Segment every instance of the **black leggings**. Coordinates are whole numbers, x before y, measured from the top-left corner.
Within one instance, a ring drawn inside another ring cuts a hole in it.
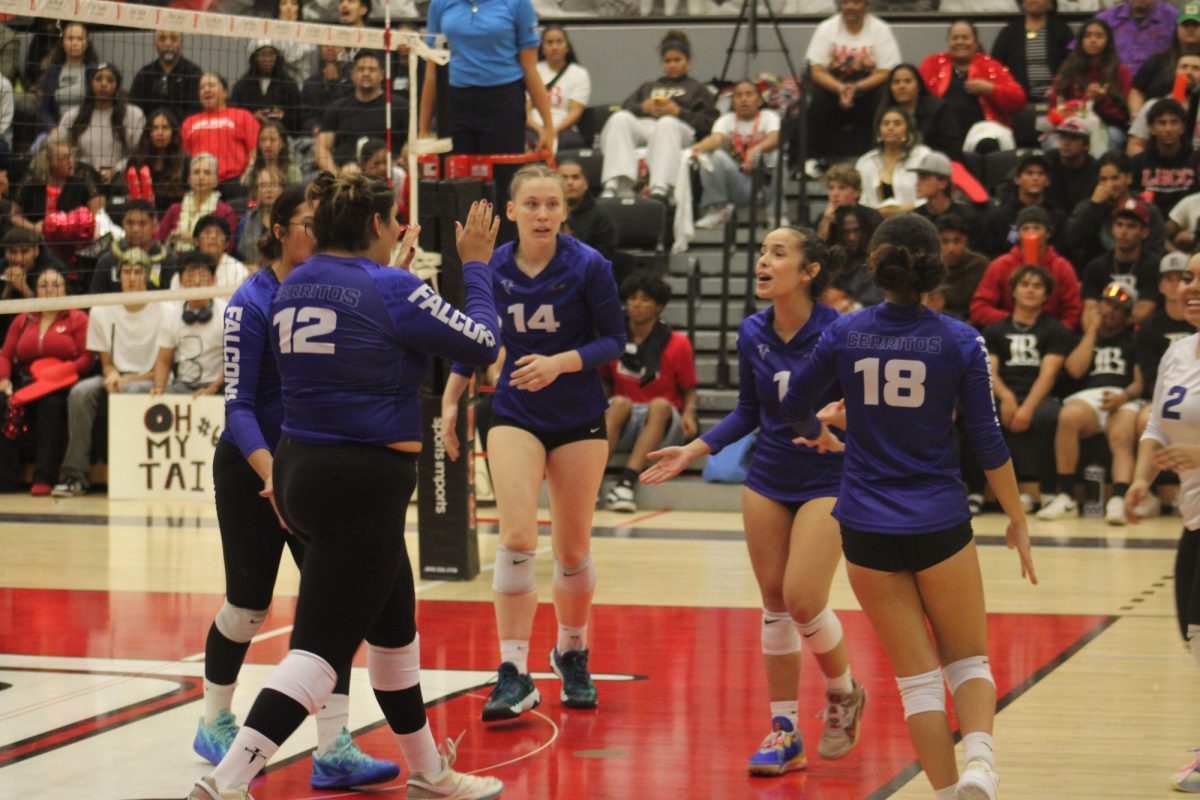
[[[1191,530],[1185,529],[1179,542],[1175,567],[1175,583],[1177,616],[1183,638],[1188,639],[1188,625],[1200,625],[1200,530]]]

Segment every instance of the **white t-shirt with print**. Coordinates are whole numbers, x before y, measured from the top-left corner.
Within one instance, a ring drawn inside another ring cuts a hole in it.
[[[115,368],[122,374],[146,374],[152,372],[157,356],[158,332],[166,309],[174,308],[172,304],[150,303],[134,313],[123,306],[100,306],[92,309],[89,316],[87,339],[87,349],[97,353],[110,353]]]
[[[174,368],[176,381],[191,384],[211,384],[223,371],[223,317],[226,303],[218,299],[213,301],[211,318],[207,322],[188,324],[183,320],[184,303],[168,305],[175,310],[160,326],[156,348],[169,348],[175,351]]]
[[[552,118],[556,127],[567,116],[572,101],[580,103],[585,107],[589,105],[591,89],[590,75],[587,69],[576,63],[570,63],[566,68],[562,75],[553,86],[547,89]],[[544,84],[548,84],[558,73],[544,61],[539,61],[536,66]]]
[[[901,62],[900,48],[889,25],[871,13],[865,16],[862,28],[857,34],[852,34],[845,28],[841,15],[837,14],[821,22],[815,30],[806,52],[806,59],[810,64],[823,65],[837,78],[856,73],[869,73],[881,70],[889,70]]]
[[[769,134],[781,130],[781,119],[776,111],[769,109],[762,109],[754,120],[740,120],[735,112],[730,112],[723,115],[714,123],[712,131],[725,137],[723,147],[740,163],[738,156],[747,149],[756,145]],[[772,167],[777,159],[778,149],[764,155],[764,164]]]

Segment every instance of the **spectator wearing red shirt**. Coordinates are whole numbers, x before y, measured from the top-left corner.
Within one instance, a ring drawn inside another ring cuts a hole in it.
[[[1078,277],[1071,263],[1057,253],[1053,246],[1047,244],[1052,228],[1049,214],[1041,206],[1030,206],[1021,210],[1017,217],[1017,228],[1020,239],[1033,238],[1037,240],[1038,256],[1036,262],[1025,261],[1020,242],[1009,252],[994,259],[988,266],[970,303],[970,320],[972,324],[982,327],[1004,319],[1012,313],[1014,301],[1009,283],[1012,274],[1024,264],[1033,263],[1049,272],[1054,280],[1054,289],[1043,309],[1045,313],[1056,318],[1069,330],[1077,330],[1082,308],[1082,303]]]
[[[978,123],[994,122],[1011,129],[1013,115],[1023,109],[1026,103],[1025,91],[1012,75],[1005,65],[981,51],[974,25],[964,19],[952,23],[948,32],[948,48],[946,52],[931,54],[921,64],[919,71],[931,94],[944,99],[958,117],[960,130],[964,132],[966,142],[972,142],[971,128]]]
[[[621,478],[605,497],[605,507],[610,510],[636,512],[635,489],[639,474],[645,466],[647,454],[661,446],[680,444],[698,433],[696,417],[697,385],[692,344],[684,334],[674,331],[659,318],[670,297],[670,288],[662,279],[645,271],[632,274],[621,286],[626,305],[628,336],[625,354],[601,368],[600,373],[610,390],[610,404],[605,416],[610,453],[630,451]]]
[[[88,317],[82,310],[72,309],[56,312],[33,312],[18,315],[9,329],[0,352],[0,395],[6,399],[17,389],[34,382],[31,365],[42,358],[70,362],[79,376],[88,373],[95,364],[95,354],[86,349]],[[13,439],[0,434],[0,491],[19,490],[19,462],[21,454],[32,455],[34,466],[32,495],[48,495],[57,479],[67,440],[67,386],[23,406],[24,422],[28,429]],[[36,293],[39,298],[65,296],[65,279],[55,268],[46,268],[37,276]]]
[[[187,154],[209,153],[216,157],[219,166],[218,179],[222,193],[226,198],[244,194],[240,179],[257,146],[259,122],[251,112],[241,108],[227,107],[228,87],[224,78],[217,73],[207,72],[202,76],[199,86],[199,98],[203,111],[185,118],[182,128],[182,141]]]

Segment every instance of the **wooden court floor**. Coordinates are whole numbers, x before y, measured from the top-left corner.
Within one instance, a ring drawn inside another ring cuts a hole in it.
[[[419,587],[425,693],[436,735],[452,737],[465,730],[459,767],[490,772],[505,780],[509,798],[924,798],[932,796],[905,735],[899,700],[885,660],[841,573],[835,582],[832,603],[841,613],[855,675],[870,691],[864,731],[858,750],[836,763],[815,756],[822,686],[814,662],[806,656],[801,701],[802,730],[812,749],[809,770],[779,779],[749,779],[743,767],[769,723],[758,646],[758,599],[735,515],[645,510],[636,515],[597,514],[594,550],[600,575],[592,624],[592,666],[600,691],[600,708],[586,713],[563,708],[544,659],[554,636],[552,610],[543,604],[530,658],[545,702],[525,720],[489,728],[477,721],[496,658],[488,572],[472,583],[422,582]],[[0,496],[0,798],[132,800],[180,798],[207,766],[190,751],[200,703],[204,636],[224,590],[219,542],[211,504],[110,501],[102,497],[61,500]],[[1016,557],[1002,546],[1003,518],[987,514],[975,522],[989,602],[990,652],[1001,700],[996,739],[1002,798],[1172,798],[1168,778],[1200,743],[1200,674],[1179,638],[1174,617],[1172,567],[1181,521],[1175,516],[1117,529],[1092,520],[1033,524],[1040,587],[1021,582]],[[234,705],[240,717],[286,647],[298,576],[285,558],[272,614],[250,652]],[[309,789],[309,752],[316,741],[310,722],[288,741],[271,770],[252,787],[257,800],[353,796]],[[371,695],[361,652],[353,683],[351,724],[364,748],[376,756],[399,756]],[[497,539],[486,523],[479,534],[483,563],[490,563]],[[543,596],[548,597],[550,556],[544,547],[537,572]],[[403,781],[373,790],[380,797],[404,797]],[[409,549],[416,559],[415,518],[410,521]]]

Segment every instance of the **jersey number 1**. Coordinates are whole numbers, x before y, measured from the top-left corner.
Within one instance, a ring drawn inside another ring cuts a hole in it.
[[[558,331],[561,326],[555,319],[553,305],[545,304],[538,306],[527,320],[525,314],[525,308],[523,304],[511,304],[506,311],[512,316],[515,329],[521,334],[531,330],[538,330],[553,333]]]
[[[335,344],[331,342],[317,342],[312,339],[336,331],[337,317],[335,310],[319,307],[303,307],[298,310],[294,308],[284,308],[275,315],[273,323],[279,328],[280,353],[315,354],[335,354]]]
[[[920,361],[901,359],[895,359],[884,362],[884,381],[882,393],[883,404],[894,407],[917,408],[923,404],[925,397],[925,389],[923,383],[926,376],[926,365]],[[879,358],[865,358],[854,363],[854,373],[862,373],[864,377],[863,401],[865,405],[876,406],[880,404]]]

